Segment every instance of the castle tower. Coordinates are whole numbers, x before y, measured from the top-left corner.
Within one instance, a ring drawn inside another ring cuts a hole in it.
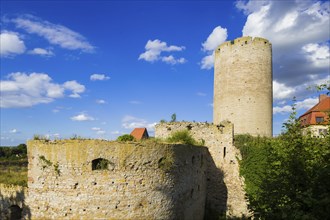
[[[234,130],[235,134],[246,134],[265,136],[272,136],[272,50],[271,43],[267,40],[262,38],[242,37],[234,40],[225,42],[218,47],[215,52],[214,77],[214,110],[213,114],[214,124],[218,124],[224,120],[230,120],[234,125]]]

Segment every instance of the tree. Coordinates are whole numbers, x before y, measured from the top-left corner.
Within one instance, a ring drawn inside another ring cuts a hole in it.
[[[330,209],[330,191],[328,186],[330,185],[330,166],[329,162],[330,156],[330,133],[326,134],[324,138],[316,138],[309,135],[303,135],[299,121],[296,117],[295,105],[293,105],[293,110],[288,121],[283,126],[286,131],[277,138],[243,137],[239,137],[235,136],[235,144],[241,151],[243,159],[240,163],[240,173],[245,177],[246,189],[247,194],[250,201],[250,208],[259,215],[260,219],[328,219],[328,212]]]
[[[171,116],[171,122],[176,122],[176,114],[174,112]]]

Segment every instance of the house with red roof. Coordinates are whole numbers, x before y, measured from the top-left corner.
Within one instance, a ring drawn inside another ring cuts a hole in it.
[[[136,128],[131,132],[130,136],[131,135],[137,140],[145,139],[149,138],[148,132],[146,128]]]
[[[305,133],[306,135],[308,131],[310,131],[312,136],[319,137],[320,137],[328,131],[329,124],[330,104],[330,96],[324,94],[319,96],[319,102],[314,106],[298,118],[303,128],[304,135]]]

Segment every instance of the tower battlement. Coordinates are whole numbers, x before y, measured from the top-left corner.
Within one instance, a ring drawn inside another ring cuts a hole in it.
[[[216,48],[215,52],[218,53],[227,48],[235,47],[239,46],[243,46],[252,44],[257,45],[263,45],[272,46],[272,45],[267,39],[259,37],[254,37],[254,38],[250,36],[243,36],[245,37],[236,38],[236,39],[231,41],[227,41],[223,43]]]

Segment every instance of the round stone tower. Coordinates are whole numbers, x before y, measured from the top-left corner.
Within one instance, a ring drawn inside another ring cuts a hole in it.
[[[218,124],[224,120],[230,120],[234,125],[234,134],[250,134],[254,136],[272,136],[272,47],[270,42],[262,38],[242,37],[234,40],[225,42],[218,47],[215,52],[214,77],[214,124]]]

